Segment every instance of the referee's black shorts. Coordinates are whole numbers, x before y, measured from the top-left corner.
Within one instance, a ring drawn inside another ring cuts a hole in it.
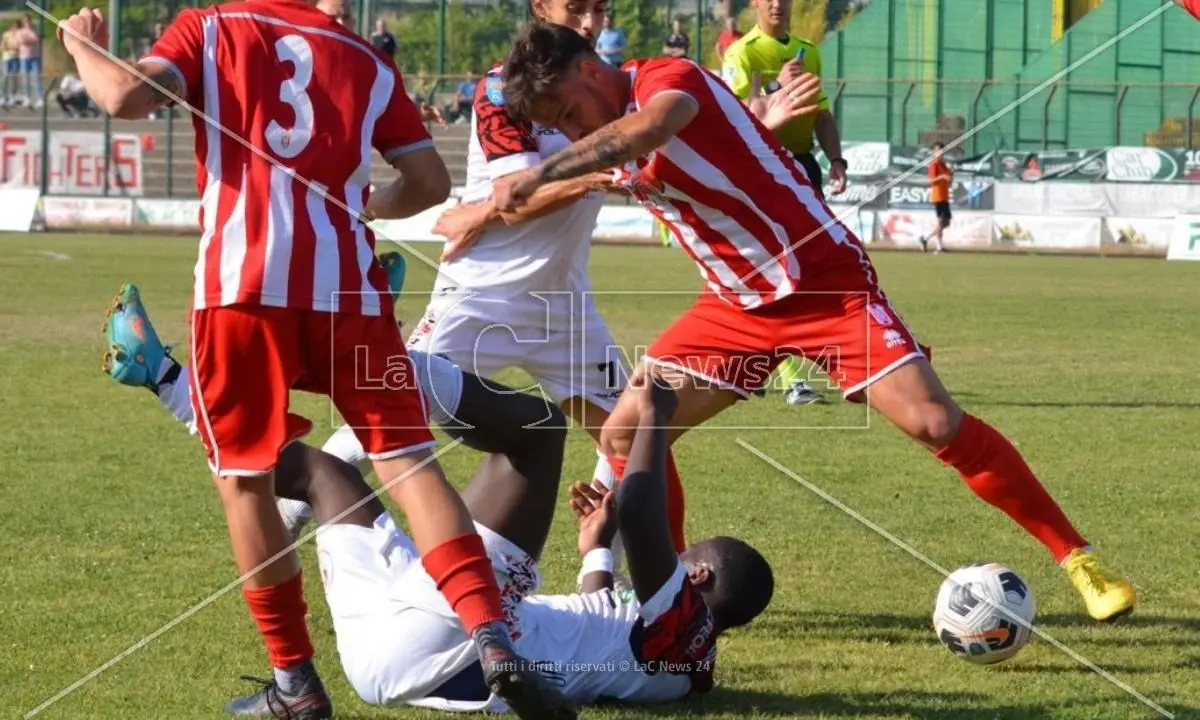
[[[796,159],[804,169],[809,179],[819,198],[824,200],[823,187],[823,173],[820,165],[812,153],[793,153]]]

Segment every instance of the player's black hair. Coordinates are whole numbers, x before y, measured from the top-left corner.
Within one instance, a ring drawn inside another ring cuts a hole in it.
[[[590,41],[568,27],[540,22],[533,22],[526,25],[516,37],[504,67],[505,86],[504,90],[507,109],[510,116],[517,119],[527,118],[533,103],[548,92],[561,80],[579,59],[596,55]]]
[[[932,150],[943,150],[945,147],[944,143],[939,141],[932,144]]]
[[[700,588],[718,626],[722,631],[748,624],[767,607],[773,595],[774,587],[773,572],[768,562],[755,548],[735,537],[717,536],[689,546],[683,555],[685,562],[709,567],[711,580]]]

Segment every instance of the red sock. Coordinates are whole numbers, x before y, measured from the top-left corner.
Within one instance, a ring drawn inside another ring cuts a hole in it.
[[[482,625],[494,622],[504,622],[499,590],[491,563],[488,557],[481,537],[474,532],[457,536],[440,544],[422,556],[422,565],[460,618],[469,634]]]
[[[980,419],[964,413],[960,428],[951,443],[935,454],[941,461],[955,468],[971,490],[984,501],[1001,510],[1047,547],[1057,563],[1073,550],[1088,545],[1030,469],[1018,451],[1003,435]]]
[[[250,611],[265,641],[270,661],[274,668],[286,668],[312,659],[314,652],[306,623],[307,608],[303,595],[302,575],[299,573],[291,579],[281,584],[264,588],[248,588],[243,585],[243,594]]]
[[[682,553],[687,547],[684,528],[685,524],[685,497],[681,479],[676,467],[672,451],[668,450],[666,483],[668,506],[668,524],[676,551]],[[623,457],[611,456],[607,458],[618,481],[624,476],[627,459]]]

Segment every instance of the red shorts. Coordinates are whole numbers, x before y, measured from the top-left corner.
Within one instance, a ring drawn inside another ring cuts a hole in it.
[[[848,397],[856,396],[867,386],[903,364],[928,354],[892,307],[877,282],[877,275],[860,243],[840,244],[828,238],[817,238],[797,249],[802,276],[800,288],[792,295],[751,310],[729,304],[710,291],[703,293],[689,310],[664,331],[648,350],[646,361],[683,371],[716,387],[733,390],[744,397],[764,387],[774,369],[788,356],[801,355],[819,364]]]
[[[289,392],[294,389],[327,395],[373,459],[392,457],[433,446],[424,405],[399,329],[391,315],[371,317],[244,305],[193,310],[191,321],[191,402],[212,470],[215,474],[249,476],[266,473],[274,467],[281,449],[313,428],[309,420],[289,413]]]

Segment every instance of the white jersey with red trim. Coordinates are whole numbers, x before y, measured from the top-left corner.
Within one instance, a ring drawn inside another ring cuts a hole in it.
[[[309,4],[284,0],[259,1],[182,11],[143,61],[162,64],[177,77],[181,96],[210,118],[194,117],[202,234],[195,273],[194,308],[248,304],[367,315],[387,315],[393,311],[384,269],[374,260],[374,236],[358,218],[367,200],[372,148],[388,159],[433,145],[393,63],[360,38]]]
[[[803,169],[719,78],[686,59],[659,58],[629,62],[623,67],[631,76],[631,100],[628,113],[642,108],[660,93],[680,93],[694,98],[699,110],[694,120],[664,146],[617,171],[618,175],[649,210],[671,227],[713,291],[726,301],[751,309],[784,298],[798,290],[802,272],[793,248],[816,237],[828,236],[838,243],[859,242],[833,216],[811,185]]]
[[[548,310],[552,320],[565,320],[593,309],[587,272],[591,238],[604,197],[598,191],[550,214],[514,225],[489,228],[465,254],[442,263],[433,294],[455,291],[478,296],[479,302],[462,301],[455,311],[494,319],[501,313],[506,323],[545,323]],[[535,167],[547,157],[570,144],[556,129],[515,121],[506,113],[500,68],[495,68],[482,79],[476,91],[467,163],[467,177],[463,200],[469,202],[484,200],[492,194],[493,182],[501,177]]]

